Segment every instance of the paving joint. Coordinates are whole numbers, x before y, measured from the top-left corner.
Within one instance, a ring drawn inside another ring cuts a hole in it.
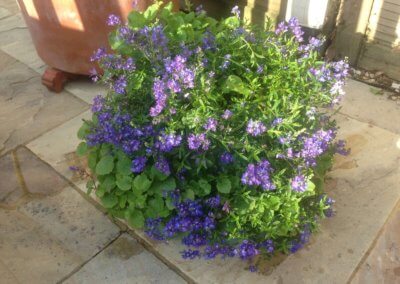
[[[91,257],[78,266],[74,269],[68,274],[55,283],[60,284],[66,281],[67,280],[80,270],[88,263],[98,255],[111,245],[120,237],[123,232],[120,231],[116,237],[110,241],[100,250]]]

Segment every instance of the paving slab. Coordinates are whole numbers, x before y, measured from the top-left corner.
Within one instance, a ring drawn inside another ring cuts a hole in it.
[[[27,147],[34,153],[53,167],[57,171],[68,179],[72,179],[74,173],[68,168],[71,166],[75,166],[75,157],[74,153],[80,141],[77,136],[77,132],[83,122],[83,119],[91,119],[91,111],[87,111],[55,128],[27,144]]]
[[[346,93],[340,112],[348,116],[373,125],[386,129],[395,133],[400,134],[400,105],[388,98],[384,91],[355,80],[349,79],[345,88]]]
[[[80,283],[133,283],[137,284],[158,283],[175,284],[186,283],[184,280],[148,251],[128,234],[123,234],[115,241],[103,251],[84,266],[76,273],[64,282],[69,284]]]
[[[57,193],[67,186],[67,181],[59,175],[47,164],[42,161],[30,151],[24,147],[19,147],[15,152],[15,156],[17,160],[18,166],[17,172],[19,170],[23,179],[27,194],[47,196],[45,195],[52,195]]]
[[[13,283],[56,283],[89,260],[113,240],[119,236],[119,228],[70,187],[66,187],[60,194],[43,198],[33,198],[27,203],[14,210],[0,209],[0,265],[0,271],[8,271],[8,277],[14,276],[18,281]]]
[[[0,157],[0,207],[11,207],[17,203],[25,194],[25,193],[21,185],[21,181],[15,173],[17,169],[15,163],[13,155],[9,154],[2,157]]]
[[[353,284],[357,283],[362,284],[389,283],[396,283],[400,282],[400,204],[398,204],[391,216],[383,228],[382,232],[378,238],[375,245],[368,254],[367,258],[361,263],[360,267],[354,276],[351,282]]]
[[[59,94],[51,93],[42,85],[38,74],[26,66],[0,51],[0,154],[17,146],[25,143],[88,109],[89,105],[78,99],[66,92]]]
[[[107,93],[107,88],[103,85],[94,83],[88,78],[84,79],[80,79],[76,81],[72,81],[68,83],[65,87],[66,90],[75,96],[79,98],[89,104],[93,104],[93,100],[97,95],[101,95],[103,96]]]
[[[17,2],[14,0],[1,0],[0,3],[0,7],[7,10],[12,14],[15,14],[19,12],[19,8]]]

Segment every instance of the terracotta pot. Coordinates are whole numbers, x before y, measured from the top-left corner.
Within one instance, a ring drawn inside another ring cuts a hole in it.
[[[91,70],[94,66],[89,59],[95,50],[102,46],[108,47],[108,34],[112,28],[107,26],[106,22],[108,15],[113,14],[118,15],[121,19],[125,20],[132,9],[143,10],[154,2],[150,0],[138,0],[136,6],[133,8],[133,0],[17,0],[26,23],[28,27],[37,52],[40,58],[49,66],[65,72],[76,74],[89,75]],[[178,0],[175,0],[173,6],[178,7]]]

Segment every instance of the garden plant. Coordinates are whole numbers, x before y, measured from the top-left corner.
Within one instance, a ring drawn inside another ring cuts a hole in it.
[[[87,156],[92,180],[87,183],[89,193],[93,190],[111,216],[125,219],[130,226],[143,230],[152,238],[163,241],[179,236],[185,246],[180,253],[186,259],[225,257],[236,257],[247,260],[259,255],[268,257],[278,252],[292,253],[304,246],[322,218],[331,216],[333,200],[324,193],[324,176],[331,166],[334,153],[346,154],[343,141],[335,141],[336,130],[335,122],[331,117],[332,109],[341,99],[348,66],[345,61],[327,63],[319,59],[318,49],[323,43],[322,39],[312,37],[306,40],[296,18],[280,23],[275,30],[269,21],[265,27],[250,25],[243,20],[237,7],[232,8],[232,16],[219,21],[207,16],[202,9],[186,12],[173,12],[171,4],[163,5],[157,2],[144,12],[131,11],[127,25],[111,14],[107,23],[116,28],[110,35],[111,54],[101,47],[91,59],[98,62],[103,72],[93,77],[110,87],[106,97],[96,96],[92,107],[93,119],[84,122],[77,135],[83,140],[77,150],[77,154]]]

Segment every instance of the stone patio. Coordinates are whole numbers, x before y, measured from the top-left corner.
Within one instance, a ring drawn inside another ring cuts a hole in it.
[[[78,142],[76,133],[83,119],[90,117],[89,109],[92,98],[106,89],[87,80],[71,82],[61,94],[50,93],[39,81],[45,65],[37,56],[24,23],[13,0],[0,0],[0,283],[7,283],[273,283],[400,283],[400,106],[383,95],[374,95],[370,86],[352,80],[348,81],[347,94],[337,118],[340,126],[339,136],[347,140],[352,150],[351,156],[337,157],[327,182],[328,191],[336,201],[336,217],[323,221],[320,233],[313,236],[309,245],[299,253],[260,264],[261,273],[251,273],[246,270],[249,264],[237,260],[185,261],[179,256],[180,242],[174,241],[168,245],[150,240],[140,231],[128,230],[121,220],[112,220],[102,212],[95,198],[85,195],[85,182],[71,172],[68,167],[82,162],[73,154]]]

